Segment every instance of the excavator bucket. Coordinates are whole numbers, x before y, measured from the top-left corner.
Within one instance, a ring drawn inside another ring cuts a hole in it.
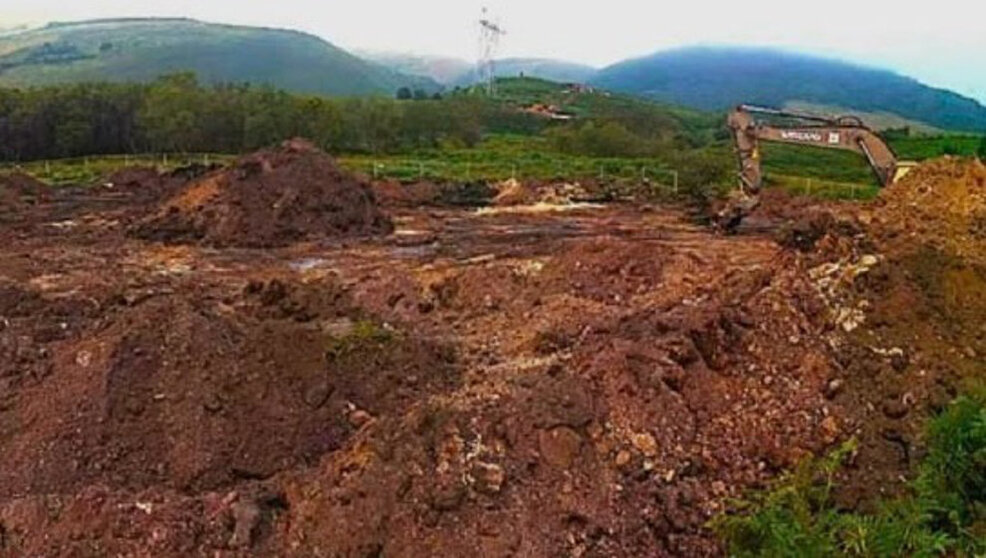
[[[897,164],[894,175],[892,178],[892,183],[897,183],[913,169],[919,165],[919,163],[915,161],[898,161]]]

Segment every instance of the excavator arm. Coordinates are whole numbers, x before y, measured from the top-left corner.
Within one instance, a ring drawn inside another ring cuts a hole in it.
[[[732,204],[719,216],[726,220],[725,228],[734,229],[746,214],[758,204],[757,196],[763,183],[760,142],[771,142],[813,146],[857,152],[866,158],[882,186],[888,186],[898,179],[913,165],[899,163],[893,151],[879,136],[867,127],[857,117],[847,116],[832,119],[809,114],[758,107],[743,104],[730,112],[728,119],[739,164],[739,184],[743,199]],[[793,122],[785,125],[764,123],[757,120],[757,114]]]

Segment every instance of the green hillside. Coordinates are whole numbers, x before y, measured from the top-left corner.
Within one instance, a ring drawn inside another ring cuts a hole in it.
[[[592,81],[599,86],[707,110],[722,110],[741,102],[779,107],[795,101],[817,105],[837,106],[870,113],[889,113],[946,130],[980,132],[986,130],[986,108],[976,101],[946,90],[929,87],[914,80],[891,72],[858,66],[842,62],[768,49],[693,47],[661,52],[650,56],[622,62],[602,70]]]
[[[296,31],[212,24],[186,19],[119,19],[53,24],[41,28],[0,36],[0,86],[26,86],[98,81],[137,82],[150,81],[163,74],[188,70],[193,71],[205,82],[246,82],[272,85],[289,91],[333,95],[392,94],[401,86],[433,89],[438,86],[428,78],[406,76],[387,68],[363,60],[317,37]]]

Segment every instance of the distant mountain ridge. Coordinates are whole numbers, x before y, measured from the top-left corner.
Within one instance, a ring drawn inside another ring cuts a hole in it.
[[[292,30],[207,23],[186,18],[128,18],[72,22],[57,22],[41,27],[0,35],[0,86],[24,86],[91,81],[148,81],[170,72],[192,70],[205,82],[246,82],[269,85],[295,92],[332,95],[394,94],[397,89],[406,86],[437,91],[438,85],[432,80],[418,76],[408,76],[357,57],[313,35]]]
[[[369,60],[387,66],[396,71],[412,75],[426,76],[446,86],[460,86],[471,85],[479,79],[475,64],[462,59],[450,57],[367,51],[357,51],[358,54]],[[495,60],[495,72],[498,77],[518,77],[522,75],[557,82],[585,82],[597,72],[596,68],[588,65],[546,58],[507,58]]]
[[[910,78],[888,71],[859,66],[844,62],[771,49],[722,47],[688,47],[621,62],[603,69],[590,81],[596,86],[705,110],[722,110],[740,102],[779,106],[794,102],[842,107],[876,113],[889,113],[944,129],[971,132],[986,132],[986,108],[977,101],[947,90],[930,87]]]

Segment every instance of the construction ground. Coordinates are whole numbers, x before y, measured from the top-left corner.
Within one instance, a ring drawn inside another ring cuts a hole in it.
[[[708,523],[738,498],[806,459],[856,439],[857,449],[839,477],[838,501],[848,509],[862,509],[905,485],[922,453],[924,422],[986,368],[986,170],[981,163],[946,159],[926,164],[872,203],[822,202],[772,192],[738,235],[716,235],[687,206],[572,202],[575,185],[506,186],[499,203],[480,209],[441,203],[435,184],[374,184],[339,171],[327,156],[295,142],[241,159],[228,169],[194,168],[164,175],[132,168],[93,186],[51,189],[17,174],[1,179],[0,222],[0,556],[119,556],[134,557],[717,556],[724,551]]]

